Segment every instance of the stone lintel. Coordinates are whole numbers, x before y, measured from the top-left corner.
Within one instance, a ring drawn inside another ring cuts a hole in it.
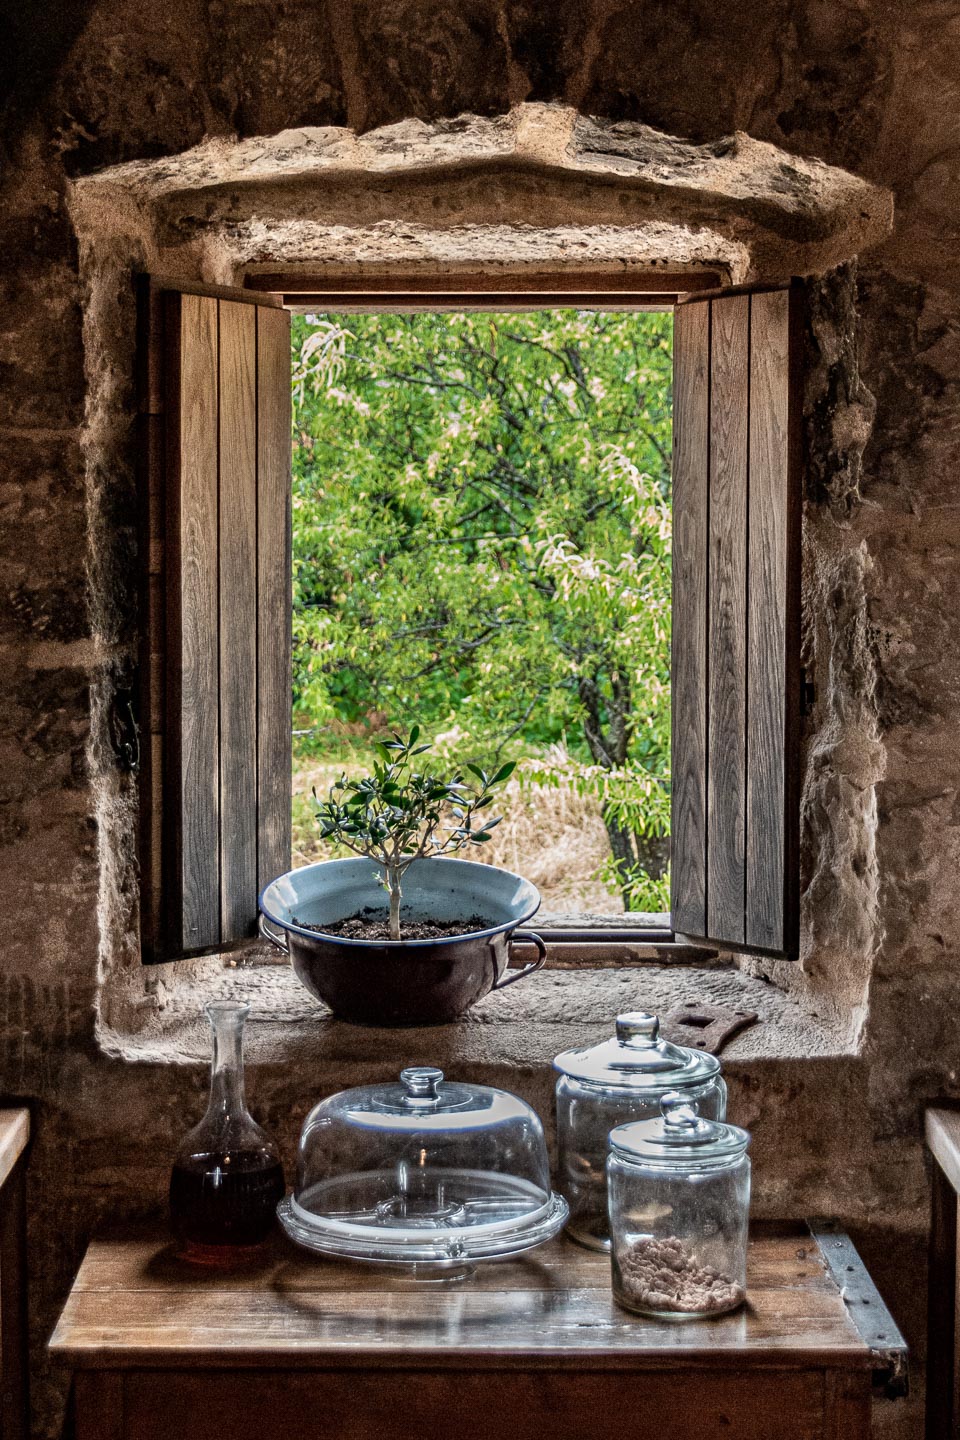
[[[526,234],[529,242],[562,231],[568,240],[561,262],[574,266],[620,259],[620,264],[724,265],[732,282],[828,269],[885,238],[893,222],[890,192],[819,160],[797,157],[739,132],[702,146],[637,123],[613,122],[576,114],[569,106],[525,103],[496,118],[466,115],[433,124],[410,119],[361,135],[342,128],[304,128],[240,142],[214,138],[180,155],[130,162],[73,182],[74,216],[103,226],[112,213],[128,227],[132,211],[140,214],[165,246],[188,243],[202,233],[234,262],[282,237],[284,256],[273,252],[264,263],[326,260],[341,239],[345,254],[355,253],[359,236],[369,236],[358,263],[397,264],[396,225],[409,235],[414,251],[424,248],[424,236],[456,231],[458,253],[430,257],[440,263],[496,263],[512,254],[513,238],[498,244],[498,231]],[[634,243],[612,255],[624,231],[633,231]],[[573,230],[584,236],[579,244],[568,243]]]

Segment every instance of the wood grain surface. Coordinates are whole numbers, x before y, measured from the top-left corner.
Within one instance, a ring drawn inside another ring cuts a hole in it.
[[[30,1428],[27,1268],[26,1152],[31,1130],[29,1112],[24,1107],[0,1111],[0,1435],[3,1440],[28,1440]]]
[[[141,726],[140,861],[143,880],[141,942],[144,959],[163,960],[232,944],[254,933],[261,886],[289,867],[291,816],[290,316],[273,297],[207,287],[166,290],[156,279],[140,286],[140,436],[147,449],[141,470],[147,492],[140,531],[150,568],[142,592],[148,631],[141,649],[141,712],[149,721]]]
[[[678,310],[675,321],[673,492],[673,610],[671,683],[672,737],[671,907],[674,930],[695,935],[706,935],[706,768],[708,668],[707,653],[707,601],[709,450],[710,305],[700,305]]]
[[[24,1107],[0,1110],[0,1188],[4,1184],[29,1142],[31,1128],[29,1111]]]
[[[746,801],[746,856],[745,943],[768,949],[784,947],[784,908],[785,804],[788,757],[786,747],[789,453],[788,422],[790,380],[789,361],[789,291],[771,291],[751,298],[751,335],[748,606]]]
[[[873,1362],[811,1237],[802,1227],[789,1226],[752,1239],[748,1267],[749,1304],[740,1312],[723,1318],[674,1325],[627,1314],[611,1298],[608,1258],[558,1240],[518,1259],[479,1267],[473,1278],[453,1284],[417,1283],[377,1268],[312,1258],[277,1237],[264,1257],[251,1267],[225,1273],[201,1270],[178,1259],[163,1238],[92,1243],[51,1342],[54,1353],[75,1366],[267,1364],[305,1366],[380,1364],[450,1366],[469,1358],[476,1367],[535,1361],[551,1367],[582,1367],[586,1356],[596,1366],[656,1367],[665,1363],[797,1368],[815,1363],[868,1369]]]
[[[220,761],[218,685],[219,661],[218,499],[218,302],[205,296],[173,296],[172,338],[177,346],[177,402],[170,410],[174,430],[167,457],[174,467],[170,513],[170,588],[177,593],[171,609],[174,653],[170,664],[173,760],[168,772],[179,788],[179,834],[175,837],[182,902],[182,944],[185,949],[203,948],[220,942]]]
[[[960,1203],[960,1112],[939,1108],[927,1109],[925,1119],[926,1139],[933,1158],[929,1247],[928,1252],[926,1434],[928,1440],[955,1437],[960,1429],[960,1356],[958,1350],[958,1318],[960,1314],[960,1267],[957,1260],[960,1247]]]
[[[146,960],[162,952],[164,918],[162,861],[162,819],[164,796],[163,756],[165,716],[166,650],[164,578],[166,483],[163,376],[164,372],[164,309],[162,296],[147,276],[139,276],[136,284],[137,326],[136,382],[137,410],[136,439],[136,479],[138,503],[138,554],[147,561],[139,567],[138,594],[141,615],[147,619],[140,627],[138,651],[139,682],[138,689],[140,741],[138,852],[140,872],[140,925],[142,954]]]
[[[257,809],[256,798],[258,695],[257,620],[258,525],[257,520],[257,313],[254,306],[219,300],[220,347],[219,466],[219,643],[221,932],[224,939],[237,939],[252,930],[251,898],[257,892]]]
[[[708,934],[743,944],[744,938],[745,833],[744,811],[747,713],[746,664],[749,356],[750,297],[742,296],[712,302],[709,543],[709,695],[707,860]]]
[[[291,462],[290,317],[287,312],[263,309],[257,312],[258,330],[257,414],[258,418],[258,598],[257,602],[258,714],[257,798],[258,826],[257,892],[291,866],[291,757],[292,735],[291,698],[292,567],[291,562]]]
[[[431,301],[440,296],[462,300],[465,294],[496,295],[542,309],[556,296],[569,305],[571,296],[601,299],[618,296],[675,296],[716,288],[722,279],[716,271],[677,271],[631,268],[621,271],[541,270],[524,273],[462,273],[418,271],[401,278],[395,273],[343,273],[337,277],[331,267],[320,273],[263,272],[246,276],[247,290],[272,293],[303,305],[320,298],[329,305],[344,295],[368,294],[384,305],[392,298],[422,296]]]
[[[793,286],[687,302],[677,311],[674,342],[674,508],[672,888],[674,928],[678,933],[731,949],[796,956],[799,936],[800,445],[799,298]]]
[[[561,1239],[511,1261],[483,1265],[469,1279],[447,1284],[412,1280],[403,1273],[309,1257],[277,1234],[256,1260],[224,1272],[190,1266],[156,1233],[91,1244],[50,1346],[55,1356],[76,1369],[74,1419],[78,1440],[203,1440],[222,1434],[233,1440],[376,1440],[492,1440],[506,1429],[519,1440],[652,1440],[665,1434],[679,1440],[868,1440],[871,1386],[878,1366],[891,1361],[863,1340],[809,1228],[795,1223],[756,1227],[748,1254],[748,1302],[739,1312],[712,1320],[670,1324],[627,1314],[612,1301],[609,1260]]]
[[[696,1385],[672,1375],[593,1372],[587,1367],[580,1373],[368,1370],[307,1376],[266,1370],[232,1376],[135,1374],[125,1380],[125,1435],[141,1440],[184,1440],[184,1417],[189,1417],[190,1435],[259,1440],[283,1434],[318,1440],[490,1440],[504,1433],[530,1440],[653,1440],[764,1440],[810,1439],[823,1433],[823,1378],[819,1373],[783,1372],[743,1377],[724,1371],[698,1377]],[[845,1430],[843,1440],[854,1440],[866,1431]]]
[[[116,1372],[91,1370],[82,1372],[75,1377],[73,1404],[73,1440],[124,1440],[125,1433],[124,1424],[124,1377]],[[165,1404],[162,1408],[164,1414],[168,1414]],[[181,1427],[180,1436],[183,1440],[183,1431]]]
[[[925,1129],[926,1142],[936,1162],[955,1191],[960,1194],[960,1111],[936,1107],[926,1110]]]

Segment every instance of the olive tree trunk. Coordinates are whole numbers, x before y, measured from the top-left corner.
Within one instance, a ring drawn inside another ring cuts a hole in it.
[[[402,895],[401,888],[401,872],[399,868],[392,866],[386,866],[386,885],[389,896],[390,935],[392,940],[401,940],[400,923],[400,911]]]

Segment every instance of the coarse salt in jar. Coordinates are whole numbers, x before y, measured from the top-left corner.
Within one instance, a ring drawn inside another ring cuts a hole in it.
[[[613,1292],[617,1302],[630,1311],[661,1318],[702,1318],[735,1310],[745,1300],[750,1183],[749,1134],[739,1127],[704,1119],[682,1093],[664,1095],[659,1119],[622,1125],[611,1132],[607,1167]]]

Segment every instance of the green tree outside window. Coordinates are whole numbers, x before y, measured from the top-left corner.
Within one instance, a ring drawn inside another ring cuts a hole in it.
[[[454,730],[457,752],[523,760],[520,773],[535,781],[571,787],[598,800],[611,846],[606,878],[617,883],[627,909],[666,909],[670,768],[669,660],[671,515],[670,502],[672,315],[565,310],[514,314],[325,315],[294,320],[294,678],[297,727],[321,737],[327,727],[368,721],[374,731],[418,719],[427,734]]]

